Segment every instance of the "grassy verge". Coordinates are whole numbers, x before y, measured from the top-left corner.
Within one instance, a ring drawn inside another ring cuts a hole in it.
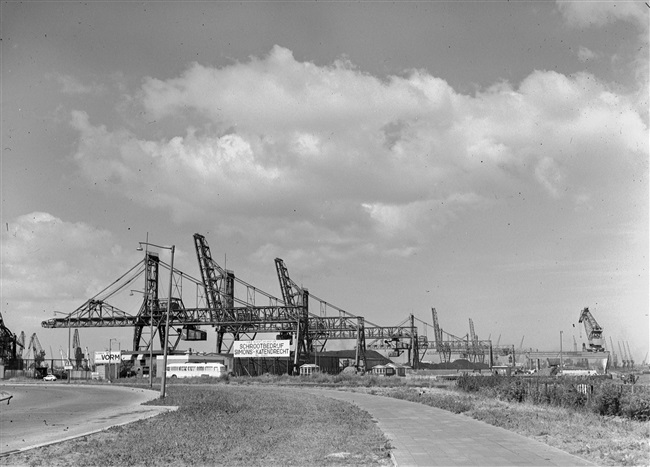
[[[599,465],[620,466],[650,465],[650,428],[647,423],[616,417],[601,416],[596,414],[576,411],[570,409],[504,401],[437,388],[423,389],[405,387],[377,389],[356,388],[356,390],[413,401],[459,413],[540,441],[593,462]]]
[[[181,466],[224,465],[228,466],[309,465],[327,466],[338,465],[390,465],[388,442],[367,413],[340,401],[308,395],[300,398],[269,388],[223,384],[195,385],[169,384],[165,405],[178,405],[180,410],[77,439],[1,458],[0,465],[57,466],[139,466],[168,465]]]
[[[341,375],[318,375],[311,377],[269,376],[241,380],[246,384],[315,385],[399,398],[428,405],[468,416],[542,442],[591,461],[599,465],[618,466],[650,465],[650,425],[646,422],[621,417],[600,415],[586,410],[501,400],[489,394],[476,392],[468,393],[457,389],[455,382],[436,382],[434,388],[430,381],[399,378],[384,378],[373,376]]]
[[[0,465],[307,465],[389,465],[386,440],[366,413],[344,403],[307,394],[299,398],[278,390],[276,386],[319,386],[399,398],[425,404],[469,416],[543,442],[601,465],[650,465],[650,427],[647,422],[560,407],[508,401],[480,392],[467,393],[457,390],[454,382],[432,383],[426,380],[349,375],[304,377],[268,376],[253,378],[234,378],[230,380],[202,379],[169,383],[167,399],[150,402],[154,404],[179,405],[178,411],[80,439],[0,459]]]

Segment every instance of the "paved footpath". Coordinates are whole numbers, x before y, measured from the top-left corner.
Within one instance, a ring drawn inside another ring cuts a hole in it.
[[[332,390],[310,389],[299,389],[313,394],[322,395],[353,403],[369,413],[377,421],[379,427],[391,442],[393,459],[399,467],[414,466],[574,466],[595,465],[588,461],[537,441],[465,416],[417,403],[381,396]]]

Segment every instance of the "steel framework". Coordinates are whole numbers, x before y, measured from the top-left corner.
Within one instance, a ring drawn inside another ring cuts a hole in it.
[[[268,294],[236,277],[234,273],[223,268],[214,260],[205,237],[197,233],[193,237],[201,279],[196,279],[164,263],[154,253],[146,252],[144,259],[106,288],[65,317],[42,321],[42,327],[49,328],[134,327],[133,350],[141,353],[152,346],[157,332],[161,347],[167,338],[170,350],[175,350],[181,340],[205,340],[205,333],[200,326],[213,326],[217,334],[217,352],[229,351],[235,339],[255,339],[258,333],[276,333],[282,337],[291,336],[295,343],[294,368],[315,352],[322,351],[329,340],[356,340],[356,366],[364,369],[366,348],[387,350],[396,356],[408,350],[408,362],[416,369],[426,350],[435,349],[441,356],[441,360],[449,361],[451,354],[480,355],[489,345],[489,341],[457,337],[444,332],[438,325],[436,310],[432,308],[435,343],[428,340],[426,335],[419,337],[413,314],[397,326],[379,326],[329,303],[309,293],[307,289],[299,286],[290,278],[288,270],[282,259],[276,258],[275,263],[282,299]],[[110,304],[108,300],[116,293],[125,289],[140,276],[144,276],[143,300],[137,313],[132,315]],[[160,265],[167,269],[174,283],[172,297],[159,298],[159,281]],[[186,307],[182,299],[183,280],[197,287],[197,307]],[[164,323],[168,301],[170,301],[170,336],[165,336]],[[309,300],[318,301],[320,315],[310,312]],[[260,294],[268,300],[268,305],[255,304]],[[245,294],[235,292],[241,288],[245,288]],[[328,311],[335,311],[335,316],[328,315]],[[226,338],[233,340],[227,346]]]
[[[24,347],[24,334],[22,334],[23,343],[21,343],[17,337],[5,324],[1,312],[0,314],[0,361],[6,364],[7,363],[13,362],[17,359],[18,351],[18,347]]]

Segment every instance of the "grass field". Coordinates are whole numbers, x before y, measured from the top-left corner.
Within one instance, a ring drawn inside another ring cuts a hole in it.
[[[151,401],[151,404],[179,405],[179,410],[150,419],[75,440],[0,459],[0,465],[323,465],[390,465],[388,443],[367,414],[345,403],[306,394],[297,399],[282,391],[282,385],[324,386],[400,398],[437,407],[474,418],[538,440],[601,465],[650,465],[650,428],[646,422],[576,411],[564,408],[512,402],[456,391],[452,382],[436,386],[420,381],[407,381],[402,378],[382,378],[351,375],[332,377],[319,375],[313,378],[282,377],[234,378],[230,381],[202,380],[169,383],[167,399]]]
[[[299,398],[279,391],[270,391],[266,388],[223,384],[197,385],[170,384],[164,404],[179,406],[178,410],[127,425],[73,440],[0,458],[0,465],[57,466],[158,466],[162,465],[185,466],[219,465],[228,466],[262,466],[285,465],[305,466],[368,465],[382,466],[391,464],[387,440],[367,413],[340,401],[308,395]]]

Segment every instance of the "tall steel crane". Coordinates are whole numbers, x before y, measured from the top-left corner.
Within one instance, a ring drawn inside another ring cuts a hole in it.
[[[308,290],[300,287],[294,281],[290,279],[286,266],[281,258],[276,258],[275,261],[276,270],[281,290],[283,300],[289,306],[300,307],[300,316],[297,323],[295,342],[296,347],[295,360],[294,364],[297,368],[299,354],[306,355],[314,351],[313,346],[313,340],[309,333],[309,317],[308,302],[309,294]]]
[[[615,353],[613,342],[611,336],[611,334],[609,337],[612,356],[614,368],[618,368],[619,360],[620,356],[619,355]]]
[[[92,369],[94,369],[94,362],[92,357],[90,354],[88,347],[86,345],[85,349],[86,359],[86,367]]]
[[[81,347],[79,333],[78,329],[75,329],[73,337],[73,341],[72,346],[74,354],[74,364],[76,369],[82,368],[83,364],[84,357],[84,353]],[[73,363],[71,360],[71,364]]]
[[[628,341],[625,341],[625,345],[627,345],[627,352],[629,357],[628,360],[628,365],[630,368],[634,368],[634,361],[630,350],[629,343]]]
[[[584,324],[589,344],[589,348],[586,350],[593,352],[597,352],[604,351],[602,340],[602,333],[603,331],[587,307],[585,307],[580,314],[578,322]]]
[[[619,348],[619,352],[621,356],[622,360],[622,368],[626,368],[628,365],[628,360],[627,355],[625,351],[625,347],[623,345],[623,349],[621,351],[621,346],[620,341],[617,341],[618,346]]]
[[[223,315],[227,321],[236,321],[231,311],[234,306],[234,273],[225,270],[218,265],[212,258],[210,249],[204,236],[196,232],[193,237],[207,304],[210,311],[210,317],[213,321],[217,320],[219,315]],[[221,353],[224,342],[224,336],[228,332],[229,328],[225,326],[217,326],[217,352]],[[233,340],[238,340],[243,329],[230,329],[233,333]]]
[[[436,308],[432,308],[432,315],[434,330],[436,344],[436,348],[440,356],[441,362],[446,363],[450,362],[451,352],[451,347],[443,342],[443,331],[439,324],[437,312]]]
[[[298,285],[290,278],[287,267],[281,258],[275,258],[275,265],[283,300],[287,306],[296,307],[300,310],[300,317],[297,321],[296,334],[296,358],[308,355],[316,350],[322,351],[328,339],[356,339],[355,356],[355,364],[357,368],[366,367],[366,339],[374,338],[373,343],[383,342],[385,338],[400,333],[404,328],[399,325],[395,327],[382,327],[374,325],[367,327],[364,318],[347,312],[309,293],[308,289]],[[309,312],[309,301],[310,297],[320,302],[320,317]],[[327,307],[339,312],[337,317],[327,316]],[[404,334],[411,335],[413,327]],[[417,354],[413,360],[416,366]],[[296,359],[293,365],[298,364]]]
[[[41,367],[41,365],[45,359],[45,352],[42,347],[36,333],[33,333],[28,344],[27,349],[27,357],[24,359],[27,360],[34,359],[33,367]]]
[[[470,350],[469,355],[472,361],[476,363],[477,359],[480,363],[484,363],[485,357],[485,353],[479,344],[479,340],[477,334],[476,336],[473,320],[469,317],[470,335]]]
[[[17,348],[17,356],[21,358],[24,353],[25,349],[25,334],[22,330],[17,340],[17,347],[20,347],[20,351]],[[18,353],[19,351],[21,353],[19,355]]]

